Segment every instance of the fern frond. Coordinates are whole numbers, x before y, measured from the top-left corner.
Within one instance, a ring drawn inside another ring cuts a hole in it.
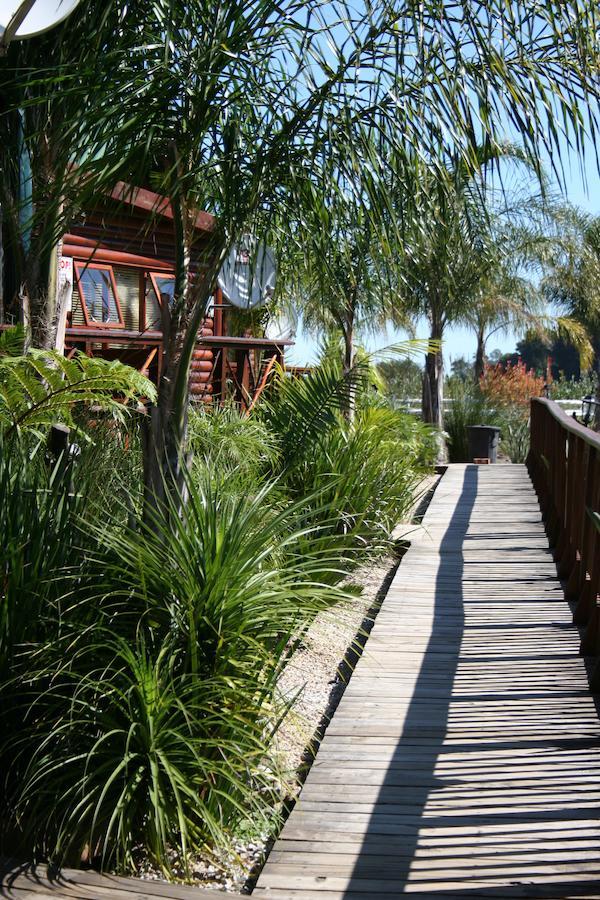
[[[4,357],[8,356],[13,357],[20,356],[25,352],[26,330],[23,325],[17,325],[0,332],[0,357]]]
[[[116,360],[112,361],[99,358],[90,358],[79,352],[71,360],[54,351],[32,350],[24,356],[0,356],[0,430],[7,436],[23,430],[40,430],[58,421],[72,425],[74,410],[81,406],[93,406],[101,410],[110,412],[119,419],[123,419],[132,409],[128,404],[136,403],[143,398],[153,401],[156,396],[156,387],[138,371]]]

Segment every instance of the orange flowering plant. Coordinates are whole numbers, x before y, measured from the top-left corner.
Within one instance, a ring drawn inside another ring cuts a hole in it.
[[[529,447],[529,404],[531,397],[542,395],[546,381],[544,377],[536,375],[535,370],[528,370],[524,362],[520,361],[515,364],[487,366],[479,381],[480,391],[497,414],[497,421],[501,428],[502,448],[505,454],[515,463],[522,463],[526,460]]]
[[[522,407],[524,412],[528,412],[530,397],[542,396],[546,382],[544,377],[536,375],[534,369],[528,370],[524,362],[520,361],[514,364],[487,366],[479,382],[481,392],[487,398],[491,405],[497,408]]]

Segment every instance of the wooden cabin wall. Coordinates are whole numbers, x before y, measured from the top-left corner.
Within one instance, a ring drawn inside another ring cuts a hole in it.
[[[142,344],[144,331],[161,332],[160,309],[157,297],[149,273],[173,273],[175,250],[172,220],[159,216],[151,216],[144,210],[117,203],[107,198],[85,214],[81,221],[71,225],[69,234],[65,236],[63,255],[72,256],[76,263],[88,260],[112,267],[123,320],[122,329],[139,333]],[[213,394],[213,370],[215,354],[211,348],[197,347],[193,355],[190,377],[190,395],[194,402],[210,402]],[[224,330],[223,309],[219,306],[203,320],[200,336],[220,336]],[[206,262],[207,238],[200,233],[192,254],[192,270],[201,271]],[[85,331],[85,319],[76,283],[73,292],[71,324]],[[131,349],[125,348],[118,354],[118,336],[115,332],[113,341],[103,342],[103,353],[129,359],[137,358]],[[153,363],[150,373],[155,378],[158,372]],[[218,305],[224,301],[218,292]]]
[[[109,249],[124,253],[144,256],[155,260],[157,270],[165,266],[169,269],[173,269],[175,257],[175,245],[172,221],[159,215],[151,216],[143,210],[106,200],[85,213],[81,221],[70,226],[69,231],[72,235],[96,242]],[[207,238],[205,234],[199,233],[191,254],[191,270],[201,271],[205,264],[205,255],[207,251]]]
[[[204,347],[196,347],[193,353],[190,376],[190,397],[193,402],[211,402],[214,387],[213,382],[214,353],[212,349]],[[214,333],[214,319],[206,317],[200,335],[212,337]]]

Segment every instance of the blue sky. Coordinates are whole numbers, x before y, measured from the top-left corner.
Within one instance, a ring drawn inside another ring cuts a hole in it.
[[[579,160],[573,156],[570,163],[565,164],[566,199],[576,205],[594,214],[600,214],[600,178],[592,147],[585,161],[585,177],[581,170]],[[475,352],[475,339],[473,334],[463,327],[448,329],[444,343],[444,354],[446,365],[450,364],[452,360],[463,356],[470,360]],[[286,360],[289,364],[304,365],[313,363],[316,359],[317,339],[300,330],[297,336],[295,345],[286,354]],[[369,350],[373,351],[407,337],[404,333],[390,329],[388,333],[369,338],[364,341]],[[497,348],[504,352],[512,352],[518,337],[514,333],[491,336],[487,350],[490,352]],[[427,327],[425,323],[418,329],[418,337],[427,337]]]

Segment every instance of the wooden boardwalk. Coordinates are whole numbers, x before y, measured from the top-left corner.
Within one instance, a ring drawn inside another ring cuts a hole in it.
[[[579,637],[558,581],[540,517],[537,501],[524,466],[451,466],[443,476],[427,512],[422,529],[401,564],[345,694],[329,726],[299,800],[272,851],[253,894],[259,900],[357,900],[414,893],[430,898],[600,898],[600,729],[595,701],[588,689],[584,660],[578,655]]]
[[[12,900],[205,900],[222,896],[213,890],[141,879],[98,874],[93,871],[65,869],[55,874],[49,871],[45,865],[18,865],[0,859],[0,897]]]

